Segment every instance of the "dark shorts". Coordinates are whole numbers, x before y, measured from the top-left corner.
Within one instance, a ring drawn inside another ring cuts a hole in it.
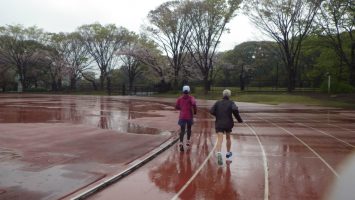
[[[193,120],[192,119],[186,120],[188,119],[179,119],[178,124],[181,126],[185,126],[186,124],[192,126],[193,124]]]
[[[233,131],[231,129],[221,128],[217,128],[215,129],[216,133],[220,132],[225,133],[230,133]]]

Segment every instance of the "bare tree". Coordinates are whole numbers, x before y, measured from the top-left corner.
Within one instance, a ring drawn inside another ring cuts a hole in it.
[[[187,46],[194,63],[200,70],[202,74],[204,83],[204,90],[206,94],[210,89],[214,71],[213,64],[218,44],[220,43],[220,39],[223,33],[228,30],[226,26],[235,15],[235,13],[238,8],[241,1],[239,0],[232,0],[228,1],[224,0],[217,0],[213,1],[203,0],[190,1],[186,6],[189,14],[189,20],[191,24],[191,37]]]
[[[40,58],[38,62],[40,66],[46,66],[42,68],[44,68],[49,77],[52,91],[57,91],[62,89],[63,81],[63,80],[68,73],[67,66],[65,62],[61,53],[59,52],[54,48],[50,46],[49,46],[41,52]]]
[[[316,19],[318,25],[320,29],[320,36],[326,40],[326,45],[331,47],[335,52],[339,58],[341,64],[344,62],[349,69],[349,83],[355,87],[355,38],[354,33],[355,29],[355,3],[351,0],[325,0],[322,4],[320,13]],[[339,77],[342,77],[343,69],[342,65],[340,64],[339,67]]]
[[[245,7],[245,12],[249,17],[250,19],[258,28],[277,42],[282,53],[282,58],[288,72],[288,91],[290,92],[294,90],[296,85],[296,79],[299,56],[303,41],[312,29],[312,23],[321,3],[321,0],[306,0],[308,1],[300,0],[251,0],[246,2]]]
[[[3,93],[4,92],[5,92],[9,84],[14,82],[14,70],[11,66],[6,64],[7,63],[2,62],[1,57],[0,60],[0,87]]]
[[[127,75],[129,84],[129,90],[132,91],[133,84],[137,77],[139,77],[142,73],[142,64],[139,59],[136,55],[135,52],[138,47],[139,41],[139,36],[133,33],[130,33],[130,38],[127,42],[126,46],[124,47],[119,51],[116,53],[120,56],[121,62],[124,64],[121,66],[121,70]]]
[[[150,11],[148,18],[152,26],[147,28],[151,35],[160,47],[165,53],[170,63],[170,65],[173,69],[174,86],[177,87],[178,85],[178,77],[181,69],[184,64],[187,53],[187,46],[189,37],[189,33],[191,29],[191,24],[190,24],[183,6],[184,1],[171,1],[161,4],[157,9]]]
[[[56,49],[56,50],[62,57],[66,64],[70,81],[70,88],[75,90],[77,81],[82,77],[82,73],[89,69],[89,65],[90,65],[92,60],[89,58],[89,54],[82,41],[82,38],[80,34],[76,32],[72,32],[74,33],[66,34],[62,33],[58,34],[53,34],[51,38],[51,46]]]
[[[100,71],[100,88],[103,90],[105,78],[107,81],[107,89],[110,90],[110,78],[109,74],[117,65],[118,58],[116,52],[123,47],[126,43],[126,36],[128,32],[125,28],[121,27],[117,27],[113,24],[103,26],[97,23],[96,24],[84,25],[79,27],[78,31],[81,35],[84,43],[89,53],[92,57],[96,63]]]
[[[166,74],[166,70],[167,62],[166,57],[162,55],[155,42],[151,40],[145,35],[140,35],[138,39],[137,37],[134,44],[131,48],[126,49],[123,53],[125,55],[129,55],[134,57],[139,60],[139,61],[150,69],[158,78],[161,82],[165,82]],[[120,52],[118,52],[118,54],[123,54]]]

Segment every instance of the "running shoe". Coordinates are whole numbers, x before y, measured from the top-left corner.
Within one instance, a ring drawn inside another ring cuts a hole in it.
[[[190,140],[187,140],[186,145],[189,149],[190,146]]]
[[[182,143],[178,145],[180,146],[179,147],[180,151],[184,151],[184,147]]]
[[[232,152],[227,152],[226,154],[226,158],[229,160],[233,159],[232,158]]]
[[[223,160],[221,152],[218,152],[217,155],[217,161],[218,165],[221,165],[219,166],[223,165]]]

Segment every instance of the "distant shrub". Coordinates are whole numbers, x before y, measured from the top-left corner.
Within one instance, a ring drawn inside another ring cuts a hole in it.
[[[35,93],[36,92],[48,92],[48,90],[44,88],[28,88],[28,90],[27,88],[25,92],[31,92],[29,93],[33,92]]]
[[[333,93],[337,94],[344,93],[350,93],[355,92],[355,88],[349,84],[348,84],[344,82],[331,82],[330,88],[330,92]],[[328,83],[329,82],[325,81],[321,84],[321,91],[324,92],[328,92]]]

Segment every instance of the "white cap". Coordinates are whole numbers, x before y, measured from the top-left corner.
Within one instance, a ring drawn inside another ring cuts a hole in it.
[[[184,86],[183,87],[182,91],[185,92],[185,91],[190,92],[190,87],[186,85]]]

